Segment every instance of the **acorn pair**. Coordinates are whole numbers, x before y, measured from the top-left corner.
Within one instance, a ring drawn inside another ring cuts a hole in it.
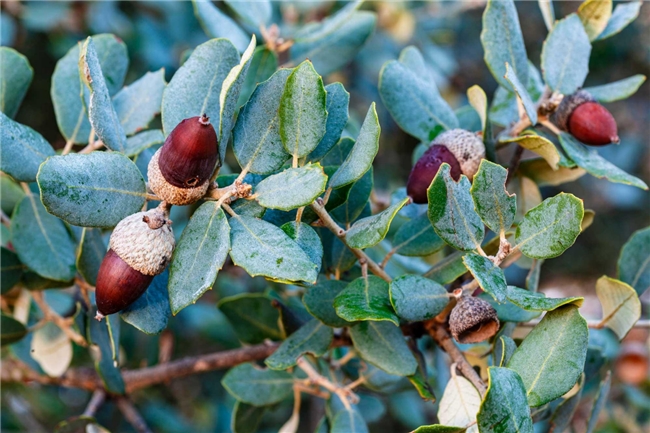
[[[100,267],[96,284],[97,319],[123,310],[137,300],[146,290],[155,276],[163,272],[171,259],[175,243],[169,215],[170,205],[188,205],[201,199],[208,190],[211,176],[219,162],[219,150],[216,132],[206,116],[187,118],[178,124],[169,135],[164,144],[153,156],[148,167],[149,188],[163,201],[158,208],[130,215],[118,223],[111,236],[109,248]]]

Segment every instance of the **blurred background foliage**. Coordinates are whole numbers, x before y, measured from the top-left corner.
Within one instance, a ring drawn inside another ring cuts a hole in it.
[[[196,19],[190,1],[151,1],[141,2],[1,1],[1,45],[13,47],[29,59],[35,75],[16,120],[37,130],[58,150],[66,143],[58,129],[50,96],[51,76],[58,60],[79,40],[96,33],[114,33],[126,43],[131,61],[126,80],[127,85],[147,72],[163,67],[168,82],[188,50],[209,39]],[[457,1],[368,2],[361,8],[377,12],[377,28],[355,59],[343,68],[323,78],[326,84],[340,80],[351,94],[351,117],[361,120],[367,106],[375,100],[382,128],[380,150],[374,165],[376,194],[388,200],[395,189],[404,186],[411,167],[412,153],[419,141],[399,130],[382,103],[377,90],[379,72],[384,62],[397,58],[404,46],[415,45],[422,51],[446,100],[456,109],[467,110],[466,88],[478,83],[491,98],[498,86],[485,65],[479,37],[484,0]],[[633,232],[650,224],[650,195],[639,189],[586,176],[566,185],[541,188],[544,199],[566,190],[585,200],[585,208],[596,211],[594,223],[560,259],[545,261],[540,286],[543,292],[587,297],[582,311],[587,318],[601,316],[593,288],[597,278],[604,274],[615,275],[618,252]],[[219,298],[243,292],[259,292],[270,288],[267,280],[251,278],[241,270],[227,265],[214,290],[170,321],[170,328],[158,337],[147,336],[128,326],[122,326],[123,365],[129,368],[155,364],[164,360],[235,347],[239,344],[228,321],[214,305]],[[142,391],[134,396],[149,425],[157,432],[229,432],[233,400],[219,384],[222,371],[179,380]],[[3,386],[1,431],[50,431],[59,420],[82,412],[90,395],[77,389]],[[586,86],[602,85],[636,74],[650,75],[650,5],[642,6],[639,18],[618,36],[594,43]],[[618,122],[621,144],[600,149],[601,154],[616,165],[647,182],[650,176],[650,83],[646,82],[632,98],[606,105]],[[373,432],[403,431],[432,422],[436,406],[422,401],[409,386],[385,396],[366,394],[360,406]],[[613,371],[618,382],[609,397],[613,402],[604,413],[599,432],[640,432],[650,419],[650,386],[647,376],[640,387],[626,386],[621,367]],[[280,35],[287,38],[304,23],[319,20],[341,7],[345,2],[317,1],[301,2],[273,2],[273,22],[280,26]],[[539,57],[547,31],[536,1],[520,1],[516,4],[529,57],[539,68]],[[97,415],[98,421],[113,432],[132,431],[109,401]],[[288,401],[265,415],[260,431],[274,431],[290,417],[291,405]],[[323,409],[318,398],[305,405],[300,431],[313,431]],[[605,331],[593,333],[604,358],[611,361],[618,352],[618,342]],[[648,331],[633,330],[622,344],[644,344],[647,355]],[[557,17],[576,11],[580,1],[554,2]],[[514,266],[507,269],[509,283],[522,285],[527,271]],[[73,364],[88,363],[86,351],[76,348]],[[578,414],[578,431],[585,431],[579,421],[588,419],[589,403]],[[438,389],[447,382],[448,372],[444,366],[439,371]],[[183,215],[173,216],[176,232],[180,234]],[[588,383],[585,393],[595,394],[598,382]],[[217,4],[226,14],[233,15],[224,4]],[[499,161],[506,163],[511,156],[502,154]],[[591,360],[596,364],[605,360],[596,356]],[[647,291],[643,304],[649,303]]]

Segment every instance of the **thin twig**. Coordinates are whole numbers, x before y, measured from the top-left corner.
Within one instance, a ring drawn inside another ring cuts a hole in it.
[[[11,222],[10,218],[8,216],[4,211],[0,210],[0,217],[2,224],[3,224],[7,227],[10,228]]]
[[[133,427],[138,433],[152,433],[152,431],[147,425],[145,421],[130,400],[126,397],[120,397],[115,401],[118,407],[126,419]]]
[[[74,140],[72,138],[68,140],[67,141],[63,149],[61,155],[67,155],[72,149],[74,144]]]
[[[300,357],[297,361],[297,366],[306,373],[311,383],[322,387],[338,396],[348,411],[351,406],[349,405],[358,403],[359,399],[355,393],[347,389],[332,382],[317,372],[313,366],[303,357]]]
[[[540,123],[555,134],[558,135],[560,135],[562,131],[558,128],[551,122],[548,120],[542,120],[544,121],[540,121]]]
[[[78,345],[86,348],[88,345],[86,341],[82,336],[71,328],[73,321],[64,318],[54,311],[50,307],[46,302],[41,291],[32,291],[32,297],[42,311],[46,320],[50,321],[60,328],[68,337]]]
[[[104,402],[106,397],[106,392],[102,389],[98,389],[94,391],[94,392],[86,408],[83,413],[84,416],[93,417]]]
[[[397,247],[393,247],[386,255],[382,261],[379,266],[383,269],[385,269],[385,268],[392,257],[397,251]]]

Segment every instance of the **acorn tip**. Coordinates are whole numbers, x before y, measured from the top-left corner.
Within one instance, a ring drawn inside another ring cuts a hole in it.
[[[104,317],[105,317],[101,312],[97,311],[95,318],[97,320],[101,322]]]

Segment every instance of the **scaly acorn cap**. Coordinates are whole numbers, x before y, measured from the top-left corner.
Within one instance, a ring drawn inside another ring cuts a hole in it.
[[[478,343],[486,340],[496,334],[499,329],[499,322],[495,309],[485,300],[471,296],[463,295],[458,300],[450,315],[449,323],[451,332],[454,338],[460,343]]]
[[[469,131],[461,129],[453,129],[440,134],[432,141],[431,145],[443,145],[447,147],[455,157],[460,165],[461,170],[471,181],[478,170],[481,160],[485,158],[486,152],[485,146],[482,140],[475,134]]]
[[[128,216],[118,223],[110,237],[109,247],[123,260],[131,267],[145,275],[155,276],[163,272],[171,259],[175,244],[171,223],[165,211],[159,207],[145,212],[141,212]]]
[[[159,149],[153,156],[148,165],[148,186],[160,199],[170,204],[180,206],[192,204],[201,199],[207,192],[210,182],[207,181],[202,184],[192,188],[181,188],[173,185],[164,178],[159,167],[159,160],[161,149]]]
[[[557,109],[553,114],[552,117],[553,122],[563,131],[569,131],[569,119],[574,110],[579,106],[587,102],[594,102],[595,100],[591,94],[584,90],[580,90],[572,94],[565,96],[562,100]]]

